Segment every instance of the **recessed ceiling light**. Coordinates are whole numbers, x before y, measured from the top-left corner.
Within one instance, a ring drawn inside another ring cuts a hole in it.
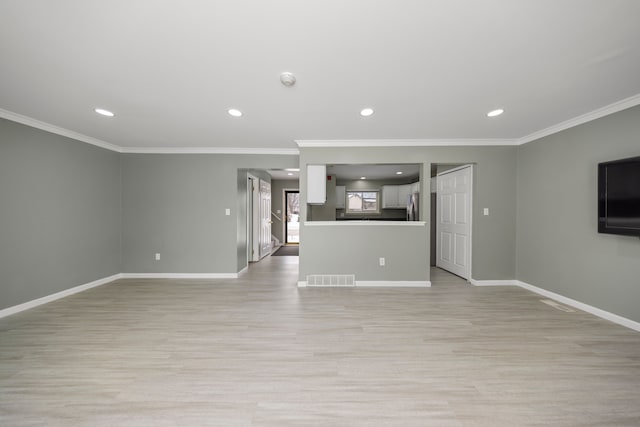
[[[404,173],[402,171],[398,171],[397,170],[396,175],[401,175]]]
[[[228,110],[228,114],[229,114],[234,117],[241,117],[243,114],[240,110],[231,108],[231,109]]]
[[[359,178],[362,180],[365,180],[367,178],[363,176]]]
[[[112,112],[101,108],[95,108],[94,111],[99,114],[105,116],[109,117],[113,117],[116,115]]]
[[[292,172],[288,172],[287,175],[289,176],[293,176],[293,173]]]
[[[504,113],[504,110],[502,109],[498,109],[491,111],[488,113],[487,114],[488,117],[495,117],[500,115]]]
[[[365,108],[361,110],[360,115],[364,117],[366,117],[371,116],[374,112],[375,111],[371,108]]]

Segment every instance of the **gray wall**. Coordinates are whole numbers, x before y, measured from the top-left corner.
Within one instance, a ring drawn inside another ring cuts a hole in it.
[[[298,190],[299,188],[298,180],[271,180],[272,188],[271,186],[272,194],[272,211],[275,212],[278,210],[282,211],[278,215],[282,220],[282,221],[272,216],[273,223],[272,226],[272,234],[278,238],[283,245],[284,243],[284,234],[283,221],[286,221],[283,194],[283,190],[288,189]]]
[[[0,120],[0,309],[19,304],[116,274],[121,272],[121,175],[120,154],[3,119]]]
[[[479,280],[502,280],[515,278],[516,166],[517,146],[504,146],[502,147],[390,147],[346,148],[302,148],[300,152],[302,217],[306,217],[306,195],[304,191],[306,184],[306,164],[368,163],[422,163],[421,176],[428,176],[431,169],[431,163],[454,164],[475,164],[474,173],[474,209],[472,278]],[[330,244],[313,234],[307,235],[307,227],[302,224],[301,229],[300,277],[302,281],[307,274],[314,274],[331,270],[333,257],[328,251],[315,257],[306,257],[307,250],[315,250],[312,246]],[[425,249],[421,256],[423,263],[412,265],[414,280],[424,280],[424,270],[429,271],[430,249],[428,244],[432,235],[427,226],[425,232]],[[422,213],[430,212],[430,198],[422,197],[420,201]],[[408,256],[410,249],[403,248],[401,244],[396,247],[397,252]],[[486,207],[490,208],[491,216],[483,216],[481,210]],[[366,256],[354,252],[353,257]],[[341,242],[332,242],[334,248]]]
[[[303,243],[305,250],[303,267],[302,262],[304,258],[300,257],[300,280],[304,280],[307,274],[355,274],[358,281],[429,281],[427,227],[423,225],[391,222],[383,223],[358,224],[340,223],[329,225],[316,224],[305,227],[305,233]],[[379,257],[385,257],[385,266],[379,266]],[[315,259],[320,262],[308,262]]]
[[[246,266],[246,171],[262,174],[262,169],[301,167],[301,217],[306,217],[306,163],[421,163],[428,172],[433,164],[474,164],[473,278],[480,280],[517,279],[640,322],[640,281],[640,242],[637,238],[598,234],[596,228],[596,170],[597,162],[640,155],[640,107],[635,107],[519,147],[303,148],[299,156],[220,155],[212,154],[127,154],[123,155],[0,118],[0,309],[15,305],[121,272],[234,273]],[[337,228],[309,227],[301,226],[300,275],[348,272],[356,265],[359,280],[428,280],[430,227],[406,235],[404,230],[390,236],[387,228],[372,236],[363,228]],[[422,197],[421,212],[429,212],[431,199]],[[377,267],[377,257],[387,256],[387,269]],[[394,251],[386,252],[394,241],[408,243],[395,245]],[[492,215],[483,217],[482,208],[489,207]],[[156,251],[162,254],[161,262],[153,260]],[[224,215],[224,208],[231,208],[231,216]]]
[[[635,107],[518,147],[517,220],[517,249],[516,270],[518,279],[528,283],[640,322],[640,240],[636,237],[597,234],[597,166],[599,162],[640,155],[640,107]]]
[[[276,155],[168,154],[124,154],[123,159],[123,273],[236,273],[246,265],[246,175],[246,169],[278,169],[298,167],[298,156]],[[161,261],[155,261],[154,253],[161,253]],[[225,208],[231,209],[231,216],[225,216]]]

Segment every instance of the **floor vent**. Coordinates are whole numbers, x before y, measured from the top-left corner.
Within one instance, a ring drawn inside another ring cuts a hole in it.
[[[355,275],[351,274],[338,274],[334,275],[307,275],[307,286],[334,286],[338,287],[351,286],[355,286]]]
[[[544,299],[539,301],[546,304],[559,310],[566,312],[575,312],[575,310],[571,308],[553,301],[553,300]]]

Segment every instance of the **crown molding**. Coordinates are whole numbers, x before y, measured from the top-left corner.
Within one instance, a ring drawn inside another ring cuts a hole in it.
[[[449,146],[518,146],[541,139],[545,137],[597,119],[635,106],[640,105],[640,93],[595,110],[519,138],[487,139],[405,139],[337,140],[293,140],[299,148],[333,148],[360,147],[426,147]],[[264,148],[232,147],[123,147],[92,137],[0,108],[0,117],[9,120],[106,149],[120,153],[159,154],[247,154],[270,155],[299,155],[298,148]]]
[[[248,154],[271,155],[299,155],[299,150],[296,148],[257,148],[235,147],[122,147],[120,152],[125,153],[148,154]]]
[[[62,136],[120,153],[177,154],[183,153],[188,154],[203,154],[207,153],[216,154],[248,154],[271,155],[299,155],[299,150],[296,148],[256,148],[234,147],[123,147],[95,138],[57,126],[26,116],[3,109],[0,109],[0,117],[15,122]]]
[[[547,128],[532,133],[517,140],[517,145],[521,145],[538,140],[545,137],[568,129],[597,119],[609,115],[635,106],[640,105],[640,94],[638,94],[628,98],[615,102],[606,106],[576,117],[557,124]]]
[[[0,117],[35,128],[83,142],[106,149],[117,152],[123,152],[121,147],[111,143],[66,129],[16,113],[4,109],[0,109]]]
[[[518,139],[383,139],[374,139],[370,140],[295,140],[296,144],[302,148],[319,148],[332,147],[336,148],[345,147],[418,147],[441,146],[509,146],[518,145]]]

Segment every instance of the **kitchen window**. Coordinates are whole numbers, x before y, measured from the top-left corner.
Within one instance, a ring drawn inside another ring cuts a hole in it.
[[[377,191],[347,191],[347,200],[346,213],[351,214],[373,214],[380,213],[379,192]]]

